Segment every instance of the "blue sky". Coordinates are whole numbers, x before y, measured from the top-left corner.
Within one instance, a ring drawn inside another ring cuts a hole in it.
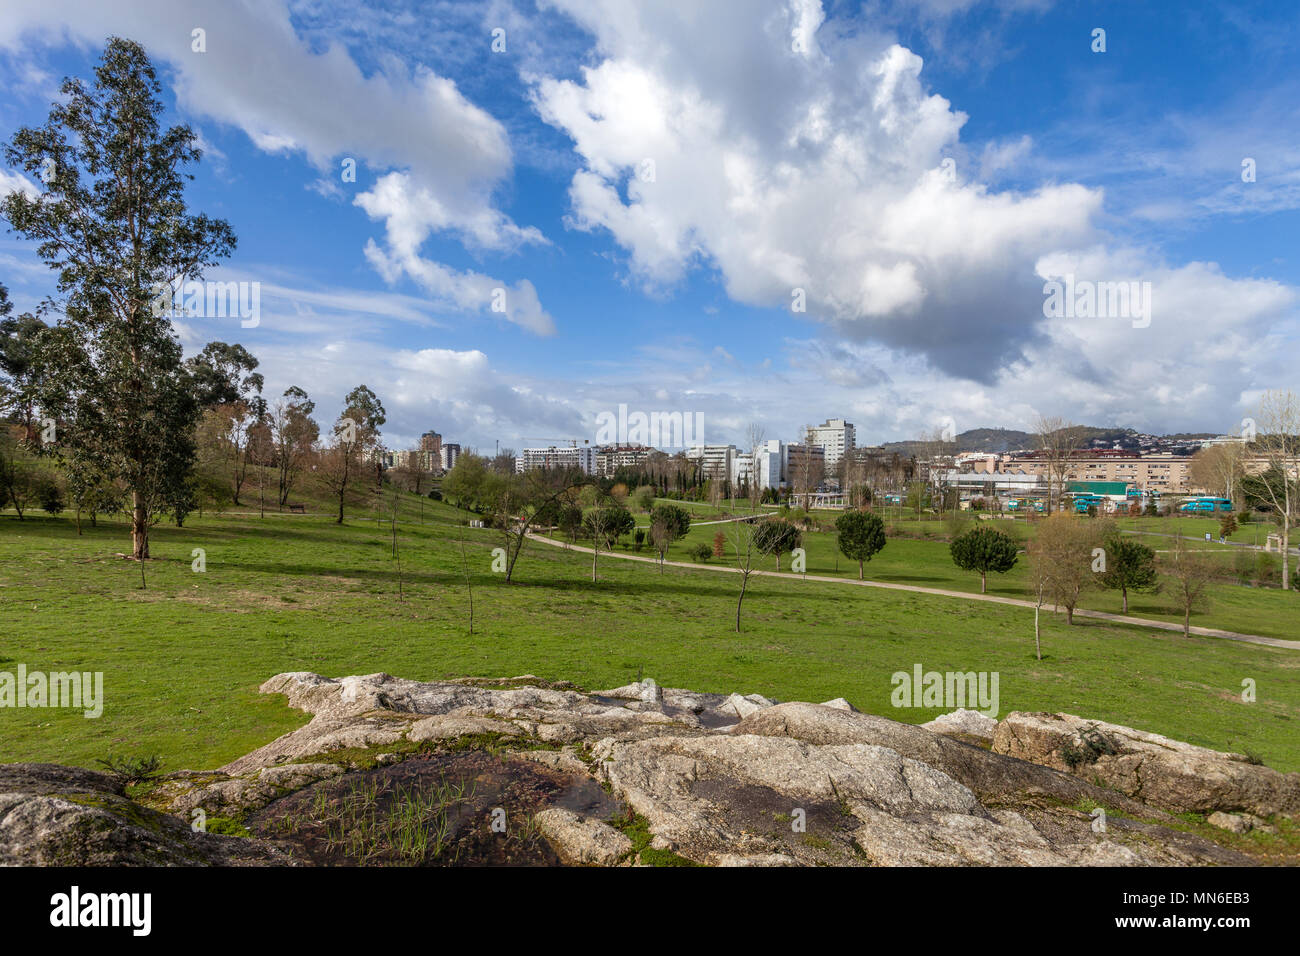
[[[1264,388],[1294,387],[1300,274],[1295,252],[1300,201],[1300,21],[1268,3],[842,2],[723,0],[708,4],[611,0],[386,4],[363,16],[353,3],[49,2],[0,11],[0,136],[42,120],[64,74],[86,76],[110,32],[140,40],[158,64],[174,120],[192,124],[208,149],[189,194],[194,207],[230,220],[240,240],[235,256],[211,275],[262,283],[262,319],[255,330],[218,318],[177,323],[188,351],[212,339],[241,342],[261,358],[270,393],[301,384],[332,419],[345,392],[363,381],[387,404],[389,446],[404,447],[427,427],[481,450],[551,437],[594,437],[596,415],[617,408],[703,412],[708,440],[740,442],[753,421],[770,437],[798,438],[800,426],[843,415],[858,424],[860,443],[909,438],[944,425],[1029,427],[1036,414],[1161,431],[1234,429]],[[1115,318],[1049,319],[1042,310],[1044,278],[1068,273],[1087,280],[1151,282],[1150,325]],[[28,243],[0,236],[0,277],[21,309],[33,307],[53,286]],[[0,188],[35,188],[16,171],[0,167]],[[506,288],[509,313],[492,313],[490,291]],[[346,158],[356,159],[356,183],[339,177]],[[192,51],[192,29],[205,30],[206,51]],[[1105,29],[1106,52],[1092,51],[1094,28]],[[1243,159],[1255,160],[1256,181],[1242,182]],[[791,311],[794,290],[802,288],[808,311]],[[493,30],[504,30],[505,52],[492,52]]]

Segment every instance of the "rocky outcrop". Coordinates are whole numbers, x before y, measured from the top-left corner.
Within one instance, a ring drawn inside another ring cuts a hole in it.
[[[631,853],[633,845],[629,838],[605,822],[586,817],[562,808],[550,808],[535,815],[533,820],[566,862],[580,864],[615,865]]]
[[[1172,813],[1242,812],[1261,817],[1300,812],[1300,773],[1283,774],[1251,761],[1246,755],[1216,751],[1132,728],[1063,714],[1013,712],[998,724],[992,750],[1081,777]]]
[[[118,862],[281,862],[277,842],[191,834],[186,822],[193,811],[265,823],[282,807],[288,844],[305,807],[322,806],[338,821],[346,817],[340,801],[388,774],[403,774],[403,787],[445,786],[445,767],[470,766],[491,793],[525,793],[527,804],[482,796],[475,812],[446,809],[446,825],[474,828],[458,845],[503,854],[501,837],[478,816],[488,811],[510,820],[517,847],[548,847],[549,860],[588,865],[692,863],[726,866],[845,865],[1194,865],[1247,863],[1249,858],[1200,836],[1161,825],[1170,819],[1142,793],[1107,788],[1064,767],[1046,766],[965,742],[985,728],[960,715],[932,730],[858,712],[840,697],[825,704],[779,703],[758,695],[703,694],[643,681],[591,694],[533,678],[415,682],[380,674],[332,679],[309,673],[279,674],[261,687],[312,715],[307,724],[213,772],[169,774],[145,796],[146,808],[128,800],[102,775],[64,768],[42,770],[51,782],[33,787],[19,765],[0,777],[0,862]],[[307,862],[326,862],[320,844],[307,848]],[[1100,829],[1089,811],[1100,804],[1108,810]],[[84,791],[113,808],[67,796]],[[28,806],[18,818],[3,808]],[[99,833],[89,844],[76,834]],[[40,852],[19,848],[32,839]]]
[[[291,857],[272,843],[196,831],[185,820],[144,807],[124,797],[121,785],[110,775],[57,765],[28,763],[0,765],[0,866],[26,865],[51,866],[262,865],[292,863]]]
[[[992,742],[998,721],[977,711],[960,708],[921,725],[927,730],[953,737],[986,743]]]

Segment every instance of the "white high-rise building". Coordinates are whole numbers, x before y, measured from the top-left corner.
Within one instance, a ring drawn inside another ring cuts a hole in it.
[[[737,455],[737,448],[733,445],[713,445],[695,444],[686,451],[686,458],[698,464],[705,479],[725,481],[731,480],[734,467],[733,462]]]
[[[840,460],[846,455],[852,453],[856,443],[855,426],[842,419],[829,419],[820,426],[807,426],[805,440],[810,444],[822,447],[825,453],[825,467],[828,474],[833,474]]]
[[[524,449],[521,455],[516,458],[516,471],[520,473],[537,468],[553,468],[578,467],[587,475],[595,474],[595,463],[596,449],[590,446],[566,447],[551,446],[546,448],[538,448]]]
[[[772,488],[781,488],[786,481],[787,444],[777,439],[771,439],[762,443],[755,452],[753,467],[756,481],[761,487]]]

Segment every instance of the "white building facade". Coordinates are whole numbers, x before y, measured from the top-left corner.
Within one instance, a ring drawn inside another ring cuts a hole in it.
[[[595,474],[595,462],[596,452],[594,448],[589,446],[575,447],[563,447],[551,446],[546,448],[524,449],[521,455],[516,458],[516,471],[521,473],[538,468],[579,468],[587,475]]]
[[[839,419],[829,419],[821,425],[806,427],[806,442],[823,448],[825,455],[825,467],[828,474],[832,474],[845,455],[850,455],[856,446],[856,430],[853,424],[839,417]]]

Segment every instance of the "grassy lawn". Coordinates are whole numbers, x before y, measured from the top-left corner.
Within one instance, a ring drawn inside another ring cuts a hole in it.
[[[70,519],[0,520],[0,669],[104,671],[106,705],[101,719],[57,709],[0,710],[0,760],[47,760],[90,766],[110,754],[161,754],[167,769],[215,767],[304,722],[305,716],[255,692],[258,684],[279,671],[312,670],[331,676],[386,671],[409,679],[531,673],[596,689],[651,675],[665,685],[817,701],[843,695],[863,710],[921,723],[944,710],[891,708],[891,673],[922,664],[926,670],[998,671],[1001,710],[1061,710],[1144,728],[1220,749],[1250,750],[1281,770],[1300,770],[1300,652],[1087,621],[1069,629],[1059,619],[1045,619],[1043,662],[1033,658],[1032,612],[945,598],[770,578],[754,579],[745,602],[743,634],[733,632],[738,581],[731,576],[602,559],[599,584],[592,585],[589,555],[528,543],[510,586],[490,570],[494,532],[459,528],[462,514],[443,504],[424,502],[424,524],[408,499],[399,524],[401,591],[387,527],[357,515],[340,528],[318,509],[304,516],[211,516],[155,528],[147,589],[139,589],[139,566],[118,556],[129,547],[124,521],[103,522],[78,537]],[[868,572],[879,579],[977,590],[978,581],[951,568],[943,542],[894,538]],[[1242,608],[1220,611],[1225,623],[1268,634],[1248,616],[1282,618],[1285,595],[1241,589]],[[833,572],[832,536],[809,541],[809,572]],[[474,590],[475,630],[470,637],[458,536],[463,533]],[[1156,614],[1160,598],[1138,597],[1133,613]],[[1239,700],[1244,678],[1257,681],[1258,703]],[[1017,593],[1015,573],[992,583],[995,593]],[[191,571],[193,548],[206,549],[207,572]],[[711,540],[715,527],[694,530],[690,539]]]
[[[885,515],[892,532],[886,547],[865,567],[865,578],[874,581],[979,593],[979,576],[959,570],[952,562],[948,546],[949,528],[943,521],[906,518],[897,521]],[[1300,639],[1300,594],[1275,588],[1257,588],[1219,582],[1211,586],[1208,606],[1193,613],[1192,624],[1285,639]],[[833,529],[825,532],[805,532],[806,573],[857,579],[857,565],[839,554]],[[1175,604],[1173,589],[1165,585],[1156,593],[1129,593],[1129,615],[1181,623],[1182,614]],[[1003,575],[989,574],[987,593],[1026,600],[1035,599],[1028,582],[1028,569],[1023,554],[1015,569]],[[1122,529],[1145,530],[1141,522],[1154,522],[1161,535],[1197,536],[1210,519],[1138,519],[1119,520]],[[1224,562],[1226,571],[1239,559],[1278,561],[1277,556],[1199,540],[1188,545]],[[667,556],[672,560],[689,561],[688,549],[701,543],[712,543],[720,531],[726,537],[727,525],[694,525],[686,537],[674,543]],[[1123,600],[1118,592],[1096,589],[1085,592],[1080,607],[1121,614]],[[1028,521],[994,520],[987,522],[1025,545],[1034,527]],[[1157,551],[1157,558],[1172,545],[1172,538],[1142,535],[1136,539]],[[819,523],[830,529],[837,512],[816,512]],[[761,569],[776,570],[775,558],[761,558]],[[782,555],[781,570],[790,570],[790,555]],[[648,515],[637,515],[639,528],[648,525]],[[641,553],[648,556],[655,554],[647,545]]]

